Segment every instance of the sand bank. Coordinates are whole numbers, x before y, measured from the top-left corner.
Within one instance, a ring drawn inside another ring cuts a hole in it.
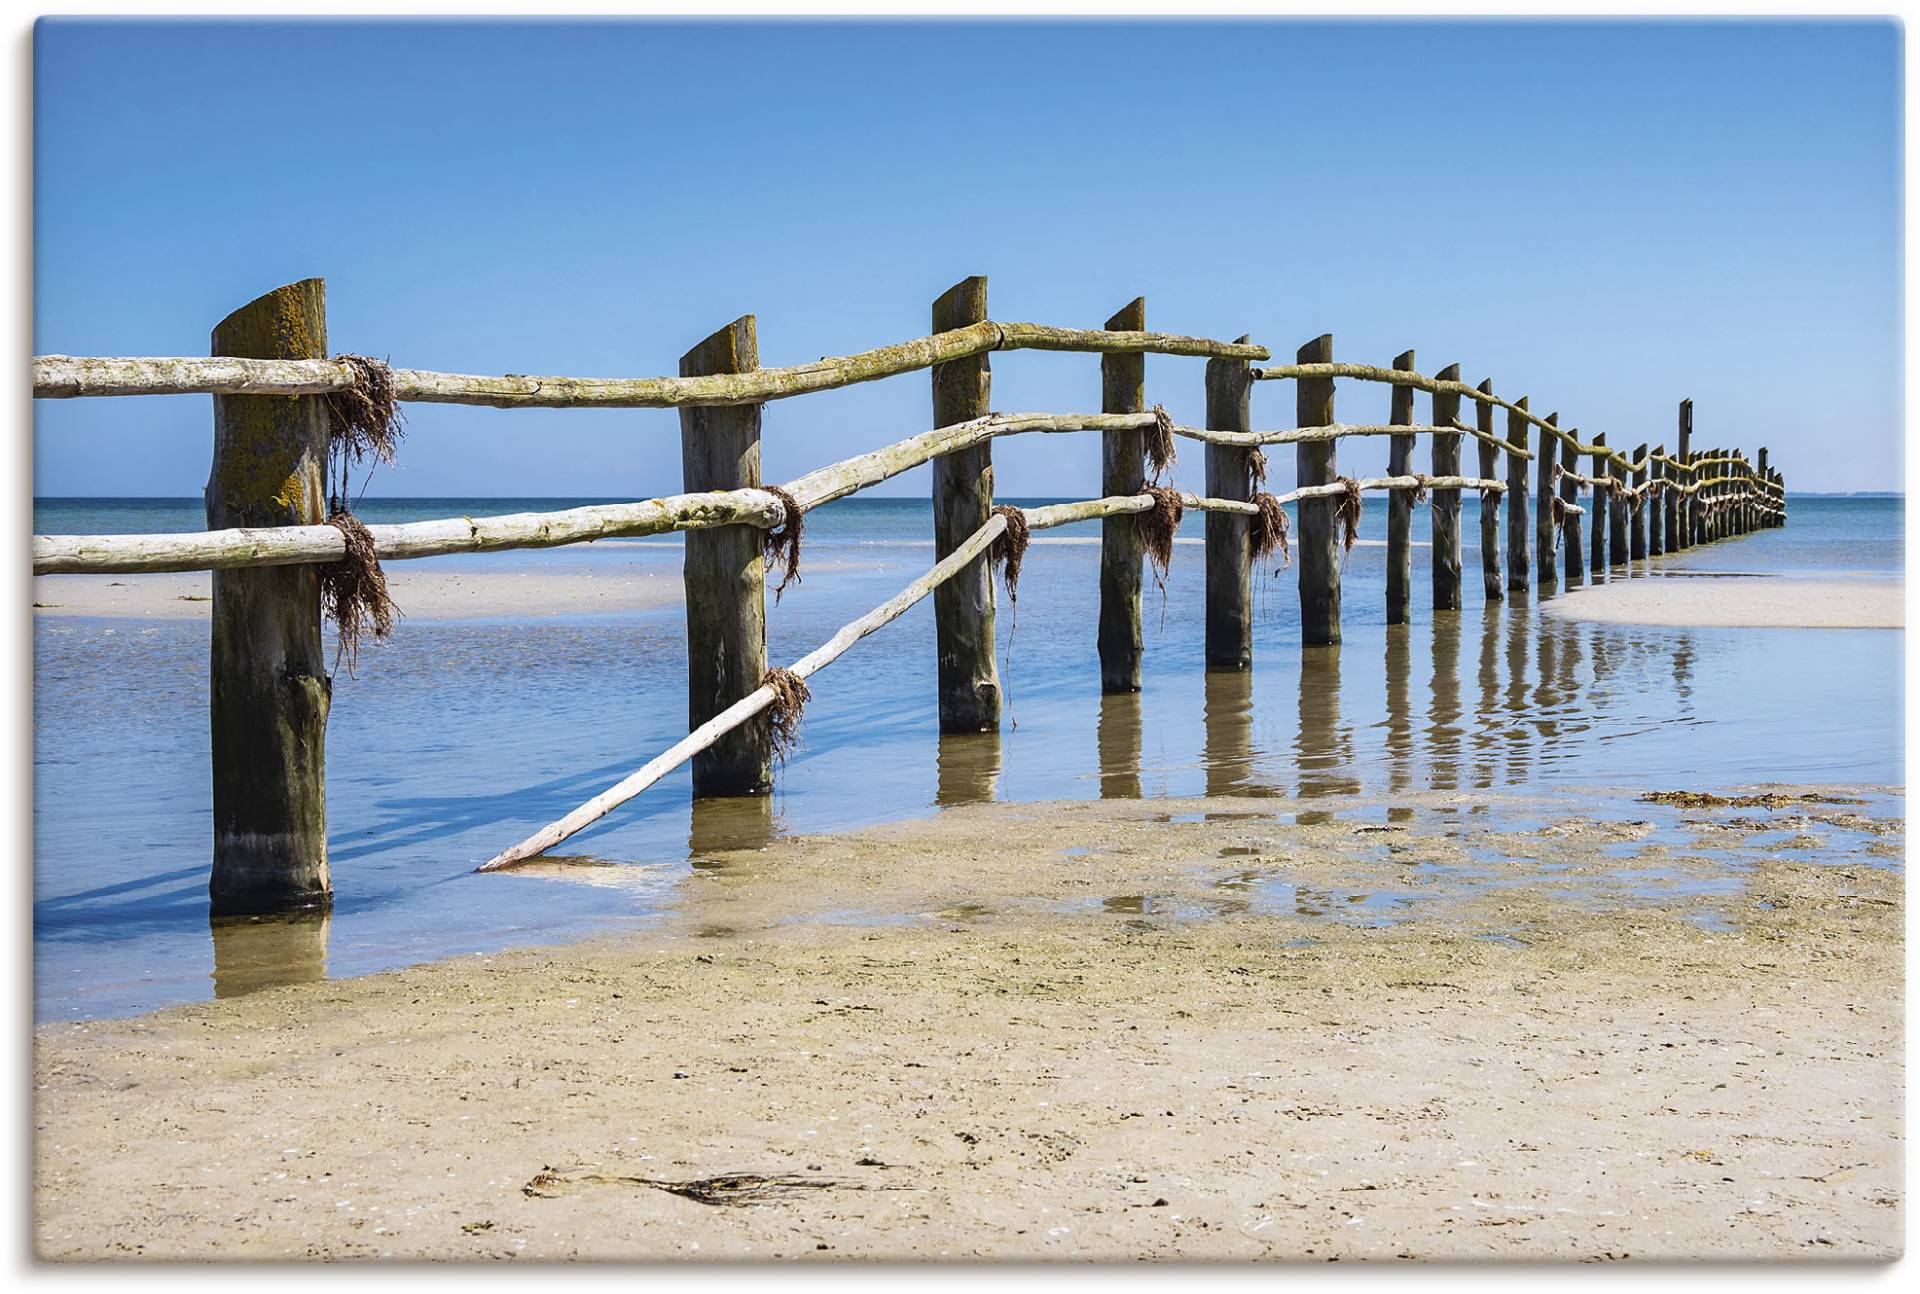
[[[1868,578],[1815,580],[1732,573],[1669,572],[1650,578],[1623,580],[1585,588],[1542,602],[1546,614],[1589,622],[1691,627],[1901,628],[1903,624],[1903,588],[1897,580]]]
[[[1285,801],[1258,799],[967,807],[920,822],[721,855],[684,880],[681,907],[657,930],[593,943],[449,961],[361,979],[288,986],[127,1021],[42,1026],[36,1038],[35,1240],[47,1257],[758,1258],[1479,1258],[1891,1257],[1902,1236],[1899,875],[1861,860],[1825,866],[1796,859],[1832,822],[1898,859],[1898,824],[1832,805],[1701,811],[1686,843],[1644,821],[1510,818],[1494,831],[1432,796],[1404,821],[1295,821]],[[636,870],[575,859],[485,884],[620,883]]]

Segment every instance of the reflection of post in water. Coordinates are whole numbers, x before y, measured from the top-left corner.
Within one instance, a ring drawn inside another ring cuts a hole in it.
[[[1202,757],[1207,795],[1264,793],[1269,789],[1254,784],[1255,753],[1252,741],[1252,671],[1209,670],[1204,675],[1204,744]]]
[[[1096,735],[1100,777],[1100,794],[1104,799],[1139,798],[1142,794],[1141,764],[1142,750],[1141,694],[1134,692],[1102,693]]]
[[[1534,615],[1524,602],[1509,602],[1507,610],[1505,654],[1507,682],[1504,704],[1508,751],[1507,778],[1510,785],[1524,782],[1528,775],[1529,727],[1524,721],[1529,712],[1527,692],[1528,643],[1532,636]]]
[[[1352,736],[1341,726],[1339,703],[1340,675],[1340,646],[1302,647],[1300,658],[1299,699],[1299,734],[1296,746],[1296,764],[1298,771],[1298,794],[1301,799],[1356,793],[1360,784],[1346,772],[1352,764]],[[1302,812],[1295,818],[1301,825],[1328,821],[1332,815],[1322,812]]]
[[[960,733],[940,733],[938,738],[936,805],[947,806],[990,802],[995,798],[1002,761],[1001,735],[996,728],[982,732]]]
[[[331,914],[322,910],[281,915],[254,917],[213,917],[210,921],[213,955],[214,992],[217,998],[236,997],[262,989],[324,980]]]
[[[1695,647],[1689,634],[1682,633],[1672,652],[1672,669],[1677,698],[1681,704],[1683,714],[1691,714],[1690,702],[1692,694],[1691,682],[1695,657]]]
[[[1449,790],[1458,787],[1462,729],[1459,724],[1461,713],[1459,663],[1460,612],[1435,612],[1432,629],[1432,670],[1430,686],[1429,724],[1427,732],[1431,755],[1431,781],[1434,789]]]
[[[688,848],[693,865],[697,868],[717,866],[710,859],[711,855],[736,850],[758,850],[770,843],[775,833],[772,795],[697,797],[692,803]]]
[[[1475,753],[1474,787],[1485,790],[1493,785],[1494,754],[1498,721],[1498,645],[1504,620],[1501,603],[1487,602],[1483,609],[1477,674],[1478,698],[1476,709],[1477,722],[1473,742]]]
[[[1403,623],[1388,626],[1386,632],[1385,665],[1386,725],[1389,795],[1404,792],[1412,783],[1413,740],[1409,698],[1410,684],[1410,626]],[[1398,821],[1412,817],[1410,809],[1389,803],[1388,821]]]

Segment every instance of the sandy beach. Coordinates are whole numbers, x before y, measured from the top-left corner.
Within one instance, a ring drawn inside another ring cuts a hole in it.
[[[1898,820],[1864,815],[1846,791],[1795,789],[1768,805],[1646,810],[1611,820],[1507,801],[1480,819],[1460,796],[1411,796],[1396,819],[1336,802],[1263,798],[976,806],[882,828],[710,857],[664,922],[639,934],[261,991],[123,1021],[41,1026],[35,1054],[35,1239],[42,1256],[434,1258],[1891,1258],[1901,1245],[1900,877]],[[541,864],[547,883],[624,885],[642,871],[579,858]],[[1822,849],[1840,834],[1872,843],[1851,856]]]
[[[1685,627],[1846,628],[1898,629],[1903,627],[1903,586],[1899,580],[1882,578],[1810,579],[1732,572],[1667,571],[1656,578],[1621,580],[1585,587],[1542,602],[1541,610],[1548,615],[1590,622]]]

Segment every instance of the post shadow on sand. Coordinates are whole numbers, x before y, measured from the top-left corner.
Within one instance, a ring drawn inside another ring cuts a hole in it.
[[[1096,736],[1100,792],[1102,799],[1139,799],[1142,794],[1141,764],[1143,747],[1143,727],[1140,692],[1122,692],[1101,694]]]
[[[992,802],[996,797],[1003,758],[1001,734],[997,729],[974,733],[939,733],[936,759],[936,805],[943,807]]]
[[[213,958],[212,976],[216,998],[233,998],[264,989],[319,981],[325,979],[331,912],[323,910],[259,917],[210,917]]]

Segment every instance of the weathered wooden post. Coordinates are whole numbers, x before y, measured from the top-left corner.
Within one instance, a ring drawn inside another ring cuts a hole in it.
[[[331,896],[326,833],[324,752],[331,691],[323,647],[317,567],[296,565],[214,571],[212,578],[210,708],[214,840],[210,884],[211,913],[216,916],[264,913],[328,904]],[[323,397],[215,396],[214,447],[205,501],[208,529],[319,524],[325,520],[324,476],[330,425]],[[276,289],[232,313],[212,333],[212,355],[259,359],[325,359],[327,348],[324,280],[308,279]]]
[[[1694,525],[1695,515],[1694,496],[1690,489],[1685,493],[1674,493],[1669,530],[1669,548],[1674,551],[1683,550],[1696,542]],[[1684,398],[1679,404],[1676,458],[1681,465],[1690,468],[1692,463],[1691,439],[1692,401]],[[1690,488],[1696,479],[1691,470],[1674,473],[1678,486]]]
[[[1559,488],[1559,497],[1567,507],[1565,531],[1562,537],[1566,588],[1572,589],[1582,582],[1585,576],[1581,520],[1580,515],[1571,511],[1578,501],[1578,484],[1571,476],[1562,475]],[[1578,432],[1576,428],[1559,447],[1558,457],[1564,473],[1577,473],[1579,463],[1577,446]]]
[[[1703,540],[1709,542],[1719,539],[1721,514],[1718,501],[1722,487],[1720,478],[1723,465],[1714,461],[1720,457],[1721,451],[1711,447],[1704,451],[1706,488],[1702,492],[1704,504],[1703,511]]]
[[[1630,530],[1630,559],[1643,561],[1648,555],[1647,512],[1648,498],[1646,492],[1646,485],[1648,480],[1647,445],[1643,443],[1636,448],[1632,457],[1636,466],[1632,474],[1632,484],[1637,492],[1631,509]]]
[[[1299,501],[1299,590],[1303,646],[1335,645],[1341,641],[1341,554],[1337,515],[1341,501],[1335,498],[1307,498]],[[1305,427],[1331,425],[1334,421],[1334,380],[1327,376],[1296,379],[1296,425]],[[1337,473],[1337,440],[1297,443],[1296,448],[1296,485],[1305,486],[1333,483]],[[1296,360],[1303,365],[1332,363],[1332,338],[1327,333],[1299,348]]]
[[[995,657],[995,604],[988,559],[984,554],[961,573],[934,589],[940,729],[945,732],[998,731],[1002,703]],[[974,534],[990,518],[994,485],[990,440],[933,459],[933,506],[936,561],[944,558]],[[990,414],[991,373],[986,353],[936,365],[931,369],[934,425],[941,428]],[[935,301],[932,310],[932,328],[937,334],[988,320],[986,277],[965,278]]]
[[[1142,645],[1141,610],[1143,549],[1137,515],[1125,514],[1103,518],[1099,623],[1097,635],[1103,693],[1139,692],[1141,685]],[[1144,483],[1144,431],[1140,429],[1106,430],[1102,436],[1102,496],[1106,497],[1139,495]],[[1103,412],[1119,414],[1144,412],[1145,355],[1137,354],[1104,354],[1101,359]],[[1145,331],[1144,297],[1132,300],[1105,323],[1108,330]]]
[[[1386,591],[1386,616],[1388,625],[1408,623],[1410,617],[1412,491],[1393,490],[1388,492]],[[1388,476],[1397,477],[1412,475],[1415,435],[1390,435]],[[1391,389],[1389,423],[1395,426],[1412,426],[1414,419],[1414,392],[1412,386],[1394,385]],[[1415,368],[1415,351],[1409,350],[1394,358],[1393,369],[1411,373]]]
[[[1629,559],[1629,501],[1626,491],[1628,480],[1626,468],[1621,458],[1610,459],[1607,466],[1614,487],[1609,497],[1609,561],[1611,566],[1625,566]]]
[[[1589,566],[1591,578],[1598,582],[1606,572],[1608,565],[1608,546],[1609,492],[1605,483],[1610,479],[1607,471],[1606,436],[1603,432],[1595,435],[1592,445],[1590,474],[1593,480],[1591,500],[1591,532]]]
[[[1430,498],[1433,606],[1435,611],[1458,611],[1461,607],[1461,577],[1462,549],[1460,525],[1462,498],[1459,489],[1434,489]],[[1432,476],[1459,476],[1462,433],[1437,431],[1433,436],[1431,451]],[[1459,419],[1460,395],[1453,390],[1432,393],[1431,404],[1433,426],[1451,428]],[[1458,363],[1442,369],[1436,377],[1442,382],[1458,384],[1460,371]]]
[[[1664,531],[1665,491],[1663,484],[1666,478],[1665,449],[1663,444],[1655,449],[1649,464],[1649,492],[1647,498],[1648,522],[1648,540],[1647,549],[1649,557],[1660,557],[1665,551]]]
[[[1526,461],[1519,453],[1509,451],[1505,503],[1508,513],[1507,588],[1524,593],[1529,587],[1529,548]],[[1520,412],[1508,411],[1507,438],[1511,445],[1524,451],[1529,439],[1529,423],[1524,415],[1529,405],[1529,397],[1523,396],[1515,403]]]
[[[1558,587],[1557,549],[1559,537],[1555,523],[1553,505],[1555,494],[1553,470],[1558,458],[1558,440],[1552,429],[1542,430],[1536,462],[1536,515],[1535,519],[1537,582],[1540,597],[1551,597]],[[1557,427],[1557,410],[1543,420],[1552,428]]]
[[[1760,446],[1757,451],[1757,477],[1754,487],[1758,493],[1758,503],[1755,508],[1756,528],[1770,528],[1776,523],[1772,511],[1761,508],[1758,504],[1765,504],[1769,510],[1773,502],[1773,492],[1766,488],[1771,479],[1768,462],[1769,455],[1767,446]]]
[[[1500,552],[1498,498],[1491,503],[1483,496],[1480,506],[1480,543],[1485,603],[1498,603],[1504,600],[1504,581],[1502,576]],[[1497,447],[1487,439],[1478,438],[1479,478],[1487,480],[1497,479]],[[1493,436],[1495,425],[1494,406],[1490,399],[1476,401],[1476,429],[1485,436]],[[1493,388],[1490,379],[1482,382],[1477,389],[1483,396],[1491,396]]]
[[[1208,512],[1204,522],[1206,577],[1205,661],[1208,669],[1244,670],[1251,665],[1252,639],[1251,559],[1248,516],[1235,513]],[[1251,368],[1243,359],[1210,359],[1205,368],[1206,426],[1214,430],[1250,431]],[[1209,496],[1246,502],[1251,497],[1251,450],[1247,447],[1209,443],[1206,447],[1205,480]]]
[[[685,532],[684,575],[688,661],[690,729],[701,726],[761,686],[766,670],[763,531],[749,525],[733,525]],[[684,490],[694,492],[759,487],[761,406],[751,404],[680,409]],[[735,729],[692,759],[692,790],[696,797],[765,794],[771,787],[770,728],[751,722]],[[758,368],[756,319],[748,314],[714,333],[683,355],[678,370],[685,377],[748,372]]]

